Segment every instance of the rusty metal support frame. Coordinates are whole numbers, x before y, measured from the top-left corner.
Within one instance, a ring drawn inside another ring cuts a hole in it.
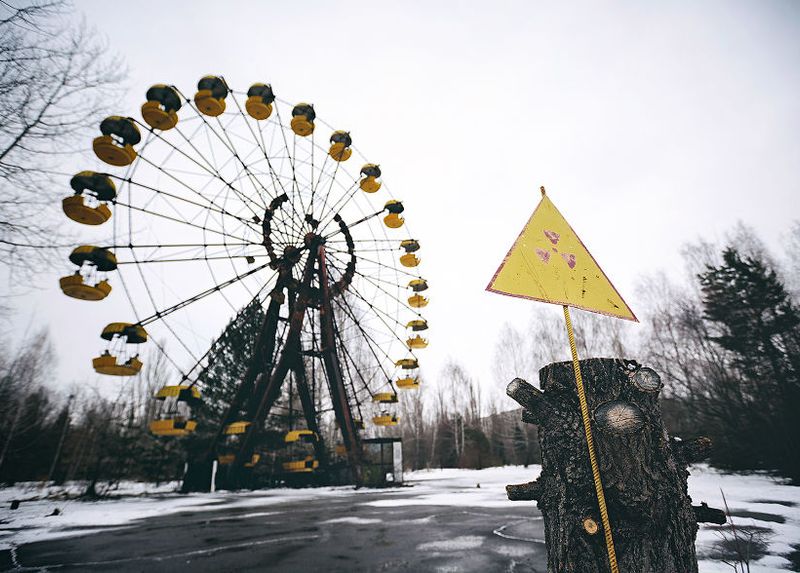
[[[362,484],[362,451],[359,436],[348,400],[335,340],[334,317],[328,280],[325,248],[322,244],[318,246],[319,274],[321,289],[320,322],[322,338],[322,353],[335,415],[340,429],[347,454],[350,467],[357,486]]]
[[[308,254],[300,283],[293,282],[291,270],[299,258],[299,250],[295,250],[293,259],[275,256],[274,264],[280,268],[280,274],[255,346],[255,351],[236,393],[208,450],[209,461],[216,456],[227,425],[235,421],[247,405],[246,419],[251,422],[241,440],[234,462],[229,470],[228,477],[231,487],[238,487],[242,482],[244,464],[250,460],[264,421],[280,395],[281,388],[290,372],[294,375],[307,426],[319,438],[314,442],[315,455],[322,469],[327,468],[328,456],[319,428],[316,409],[307,380],[301,345],[301,334],[309,306],[319,308],[320,317],[321,353],[336,420],[341,432],[353,478],[358,486],[362,484],[362,447],[348,398],[337,348],[332,297],[339,295],[347,288],[355,267],[355,260],[350,261],[344,277],[330,286],[323,238],[310,235],[305,238]],[[284,290],[289,297],[289,324],[284,345],[278,358],[274,360],[280,309],[284,301]],[[338,220],[350,248],[354,248],[347,226]],[[319,289],[314,288],[315,277],[319,282]]]
[[[251,457],[254,447],[254,442],[262,424],[280,394],[280,390],[289,371],[295,368],[295,364],[299,362],[302,368],[302,358],[300,352],[300,339],[306,311],[311,302],[311,286],[314,276],[314,268],[316,260],[314,249],[310,249],[306,262],[297,298],[289,319],[289,327],[284,346],[277,362],[271,370],[263,372],[262,379],[269,375],[267,384],[255,408],[251,410],[250,424],[242,440],[233,465],[233,474],[237,474],[239,470]],[[234,486],[237,480],[234,475]]]

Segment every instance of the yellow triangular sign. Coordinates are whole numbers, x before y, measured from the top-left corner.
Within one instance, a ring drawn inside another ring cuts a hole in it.
[[[506,295],[569,306],[610,316],[634,321],[638,320],[570,226],[549,198],[545,194],[526,225],[495,274],[486,290]]]

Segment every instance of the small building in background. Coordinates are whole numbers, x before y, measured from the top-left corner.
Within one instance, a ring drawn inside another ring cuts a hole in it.
[[[382,437],[362,440],[364,457],[362,470],[363,484],[368,487],[383,487],[402,484],[403,475],[402,439],[398,437]]]

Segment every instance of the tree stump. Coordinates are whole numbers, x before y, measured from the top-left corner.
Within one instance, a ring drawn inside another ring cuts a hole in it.
[[[687,492],[688,464],[706,458],[711,442],[705,437],[690,441],[670,439],[661,418],[658,397],[662,384],[657,373],[628,359],[587,359],[580,362],[592,424],[592,429],[620,573],[697,573],[695,542],[698,521],[724,522],[724,514],[705,505],[694,508]],[[572,362],[561,362],[545,366],[539,373],[543,393],[519,378],[508,385],[507,393],[523,406],[523,422],[538,424],[542,459],[542,473],[535,482],[507,486],[508,498],[514,500],[536,500],[543,515],[550,573],[607,573],[610,569],[580,411]]]

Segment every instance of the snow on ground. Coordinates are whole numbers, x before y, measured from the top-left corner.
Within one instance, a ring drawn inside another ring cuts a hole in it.
[[[711,507],[725,509],[724,495],[734,526],[745,531],[754,529],[762,533],[767,555],[750,564],[750,572],[785,571],[791,564],[784,556],[792,552],[794,546],[800,545],[800,487],[787,485],[785,481],[772,478],[762,473],[740,474],[727,474],[704,465],[697,465],[690,468],[689,491],[695,505],[705,501]],[[701,572],[732,571],[731,567],[717,560],[702,559],[714,550],[714,546],[725,539],[734,540],[729,526],[702,524],[696,542],[698,554],[701,559]]]
[[[258,507],[261,511],[240,514],[242,518],[270,514],[263,506],[289,501],[332,496],[357,496],[377,490],[355,490],[351,487],[333,487],[310,489],[280,489],[236,493],[224,492],[184,495],[175,493],[176,484],[163,484],[157,487],[152,484],[124,483],[109,493],[113,497],[99,501],[79,501],[73,498],[80,490],[77,485],[66,488],[41,488],[37,483],[0,489],[0,549],[36,541],[85,534],[99,530],[123,526],[139,519],[183,511],[207,511],[216,509]],[[702,464],[691,468],[689,491],[694,503],[707,502],[710,506],[723,509],[724,494],[736,527],[759,531],[767,553],[751,565],[750,572],[785,571],[790,563],[785,557],[800,540],[800,488],[762,474],[726,474]],[[381,490],[383,499],[371,499],[362,503],[375,507],[395,507],[405,505],[439,505],[469,507],[510,508],[516,513],[527,511],[524,503],[507,501],[504,485],[529,481],[539,476],[540,466],[508,466],[478,470],[426,470],[406,473],[406,484],[414,487],[398,487]],[[733,571],[731,567],[713,558],[717,546],[732,535],[730,528],[703,524],[698,535],[697,545],[701,572]],[[479,541],[470,537],[455,537],[448,542],[467,551],[480,551]],[[344,517],[333,521],[360,524],[370,520]],[[9,511],[11,500],[22,500],[19,510]],[[51,515],[56,508],[60,515]]]

